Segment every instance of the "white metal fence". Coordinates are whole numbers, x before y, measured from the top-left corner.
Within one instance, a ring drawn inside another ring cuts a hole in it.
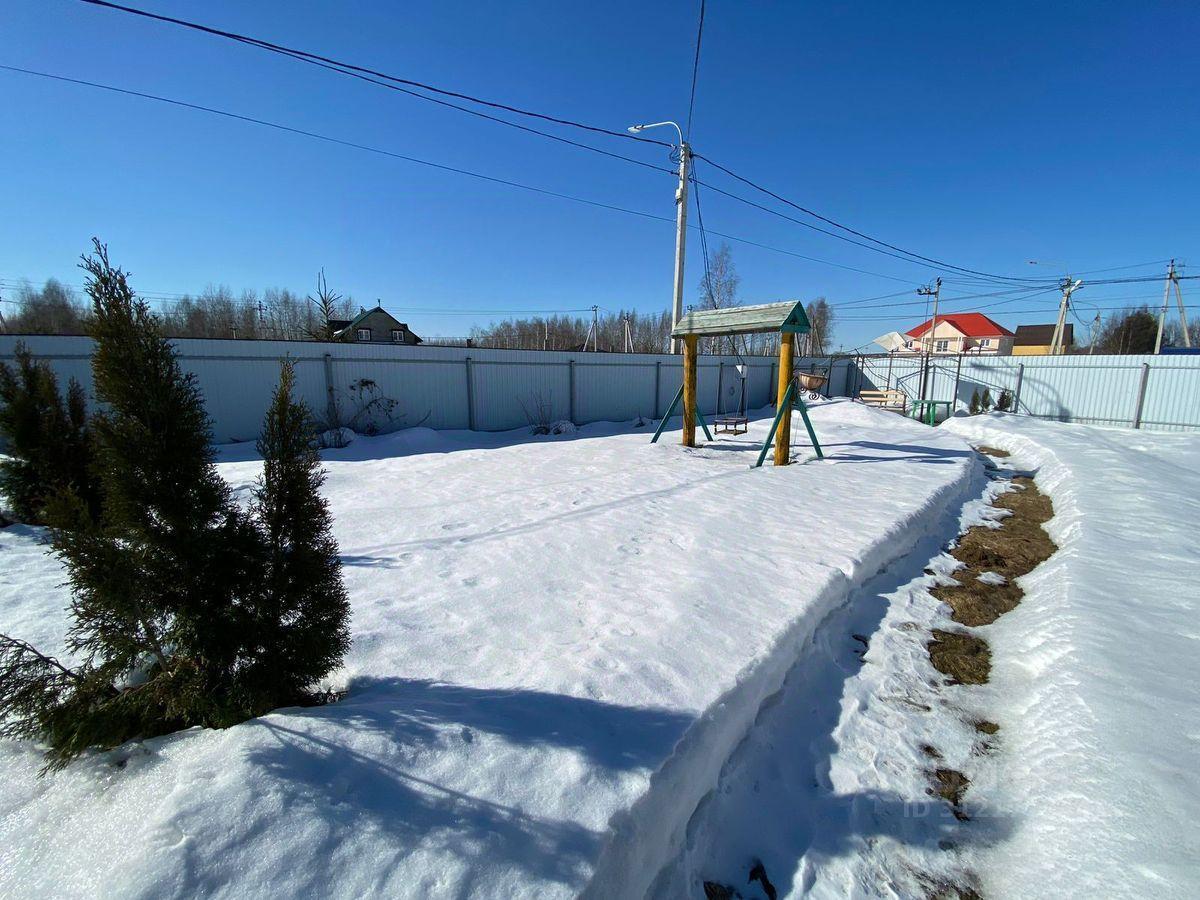
[[[196,374],[219,443],[256,438],[278,377],[279,361],[286,356],[296,361],[297,392],[320,419],[348,421],[372,394],[397,401],[392,419],[376,414],[375,421],[382,431],[419,424],[439,429],[505,430],[527,425],[532,417],[585,422],[656,418],[665,413],[682,380],[681,357],[669,355],[500,350],[479,348],[402,346],[307,342],[180,339],[174,341],[185,369]],[[775,359],[767,357],[702,356],[699,364],[698,395],[703,413],[734,412],[740,406],[742,386],[735,365],[747,364],[745,408],[761,407],[773,402],[777,372]],[[0,335],[0,360],[11,360],[17,343],[23,341],[35,356],[50,363],[62,381],[75,376],[91,396],[90,339],[85,337]],[[852,359],[799,359],[801,371],[833,370],[828,388],[835,395],[847,393],[855,371]]]
[[[179,339],[174,341],[185,369],[196,374],[219,442],[256,438],[278,376],[279,360],[288,356],[297,362],[297,391],[320,419],[348,421],[372,394],[396,401],[392,418],[374,416],[382,431],[422,423],[432,428],[494,431],[522,427],[532,419],[568,420],[579,423],[661,417],[682,381],[681,357],[671,355],[504,350],[457,347],[411,347],[310,342]],[[936,357],[926,371],[920,359],[893,356],[799,359],[800,371],[828,371],[827,396],[856,396],[861,389],[897,388],[912,397],[924,396],[968,406],[973,393],[989,389],[994,401],[1004,389],[1011,393],[1019,413],[1050,419],[1171,430],[1200,430],[1200,356],[1077,356],[1052,357]],[[735,365],[747,365],[745,408],[765,407],[774,401],[777,368],[771,357],[702,356],[699,363],[698,392],[703,413],[734,412],[740,406],[742,386]],[[75,376],[91,394],[91,340],[85,337],[0,335],[0,360],[12,360],[16,344],[23,341],[36,356],[52,364],[62,381]]]
[[[966,355],[934,358],[926,370],[921,359],[898,357],[866,357],[858,359],[852,392],[864,389],[899,389],[911,397],[956,401],[961,408],[969,405],[973,394],[988,390],[994,402],[1005,389],[1012,395],[1015,412],[1040,418],[1161,430],[1200,430],[1200,356],[1174,355],[1116,356],[1096,355],[987,357]]]

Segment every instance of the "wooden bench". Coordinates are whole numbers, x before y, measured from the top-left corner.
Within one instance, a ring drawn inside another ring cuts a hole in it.
[[[907,395],[902,391],[894,389],[887,390],[861,390],[858,399],[866,405],[873,407],[906,414],[907,408]]]

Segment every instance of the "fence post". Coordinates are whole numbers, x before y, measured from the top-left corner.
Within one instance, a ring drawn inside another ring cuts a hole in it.
[[[578,424],[576,420],[576,388],[575,359],[568,360],[569,378],[569,420],[574,424]]]
[[[1014,414],[1019,414],[1020,408],[1020,399],[1023,380],[1024,364],[1018,364],[1018,372],[1014,395],[1013,410]]]
[[[963,356],[961,351],[958,356],[953,392],[951,399],[950,414],[952,415],[957,409],[957,402],[961,376],[961,371]]]
[[[465,362],[466,394],[468,430],[475,431],[475,415],[472,358],[468,355],[463,362]]]
[[[723,373],[724,363],[722,360],[719,364],[718,377],[714,409],[713,415],[715,416],[720,414],[720,402],[723,385]]]
[[[659,403],[661,380],[661,360],[657,360],[655,364],[654,393],[653,404],[653,412],[652,419],[659,419]]]
[[[1139,384],[1133,422],[1133,428],[1140,430],[1142,419],[1144,403],[1147,386],[1150,367],[1148,363],[1143,363]]]
[[[770,366],[770,378],[768,384],[768,399],[771,399],[770,394],[770,386],[775,384],[776,379],[775,376],[775,368],[776,364],[773,359]]]
[[[327,417],[330,428],[339,427],[337,408],[332,373],[332,357],[330,353],[325,353],[323,358],[324,368],[324,375],[327,394]]]
[[[888,360],[887,379],[886,390],[891,390],[891,385],[892,371],[894,358],[893,353],[889,351]]]

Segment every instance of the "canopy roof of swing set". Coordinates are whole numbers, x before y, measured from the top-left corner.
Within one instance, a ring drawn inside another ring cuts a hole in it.
[[[785,301],[752,306],[742,306],[708,310],[694,310],[686,312],[672,330],[672,337],[691,335],[714,336],[770,332],[795,333],[809,333],[811,329],[802,301]]]

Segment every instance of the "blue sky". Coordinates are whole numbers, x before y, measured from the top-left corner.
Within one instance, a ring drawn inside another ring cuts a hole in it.
[[[1200,8],[1194,2],[918,3],[779,3],[709,0],[692,137],[694,149],[804,205],[874,236],[963,267],[1030,277],[1147,263],[1112,275],[1161,273],[1166,257],[1200,260],[1197,93]],[[0,70],[4,121],[0,277],[81,281],[74,264],[95,233],[146,292],[182,293],[220,282],[236,289],[282,286],[309,291],[321,265],[336,288],[366,304],[378,298],[424,335],[456,335],[514,310],[666,308],[671,288],[674,225],[577,204],[161,104]],[[264,2],[137,0],[132,5],[270,39],[475,95],[618,129],[634,122],[686,118],[698,2]],[[254,49],[66,0],[9,0],[0,9],[1,63],[156,93],[665,217],[674,216],[671,177],[552,142]],[[910,290],[943,270],[890,259],[706,192],[702,206],[708,228],[873,274],[855,272],[733,242],[744,302],[824,296],[835,304]],[[836,340],[848,347],[921,320],[923,305],[843,307]],[[1088,287],[1078,294],[1081,311],[1155,300],[1159,285]],[[985,310],[1005,325],[1052,320],[1056,297],[1050,294]],[[664,150],[567,130],[562,135],[670,167]],[[693,300],[702,268],[698,235],[691,233],[687,301]],[[751,193],[700,163],[699,177],[751,197]],[[945,298],[996,289],[948,283]],[[986,299],[946,300],[946,310],[981,308]]]

